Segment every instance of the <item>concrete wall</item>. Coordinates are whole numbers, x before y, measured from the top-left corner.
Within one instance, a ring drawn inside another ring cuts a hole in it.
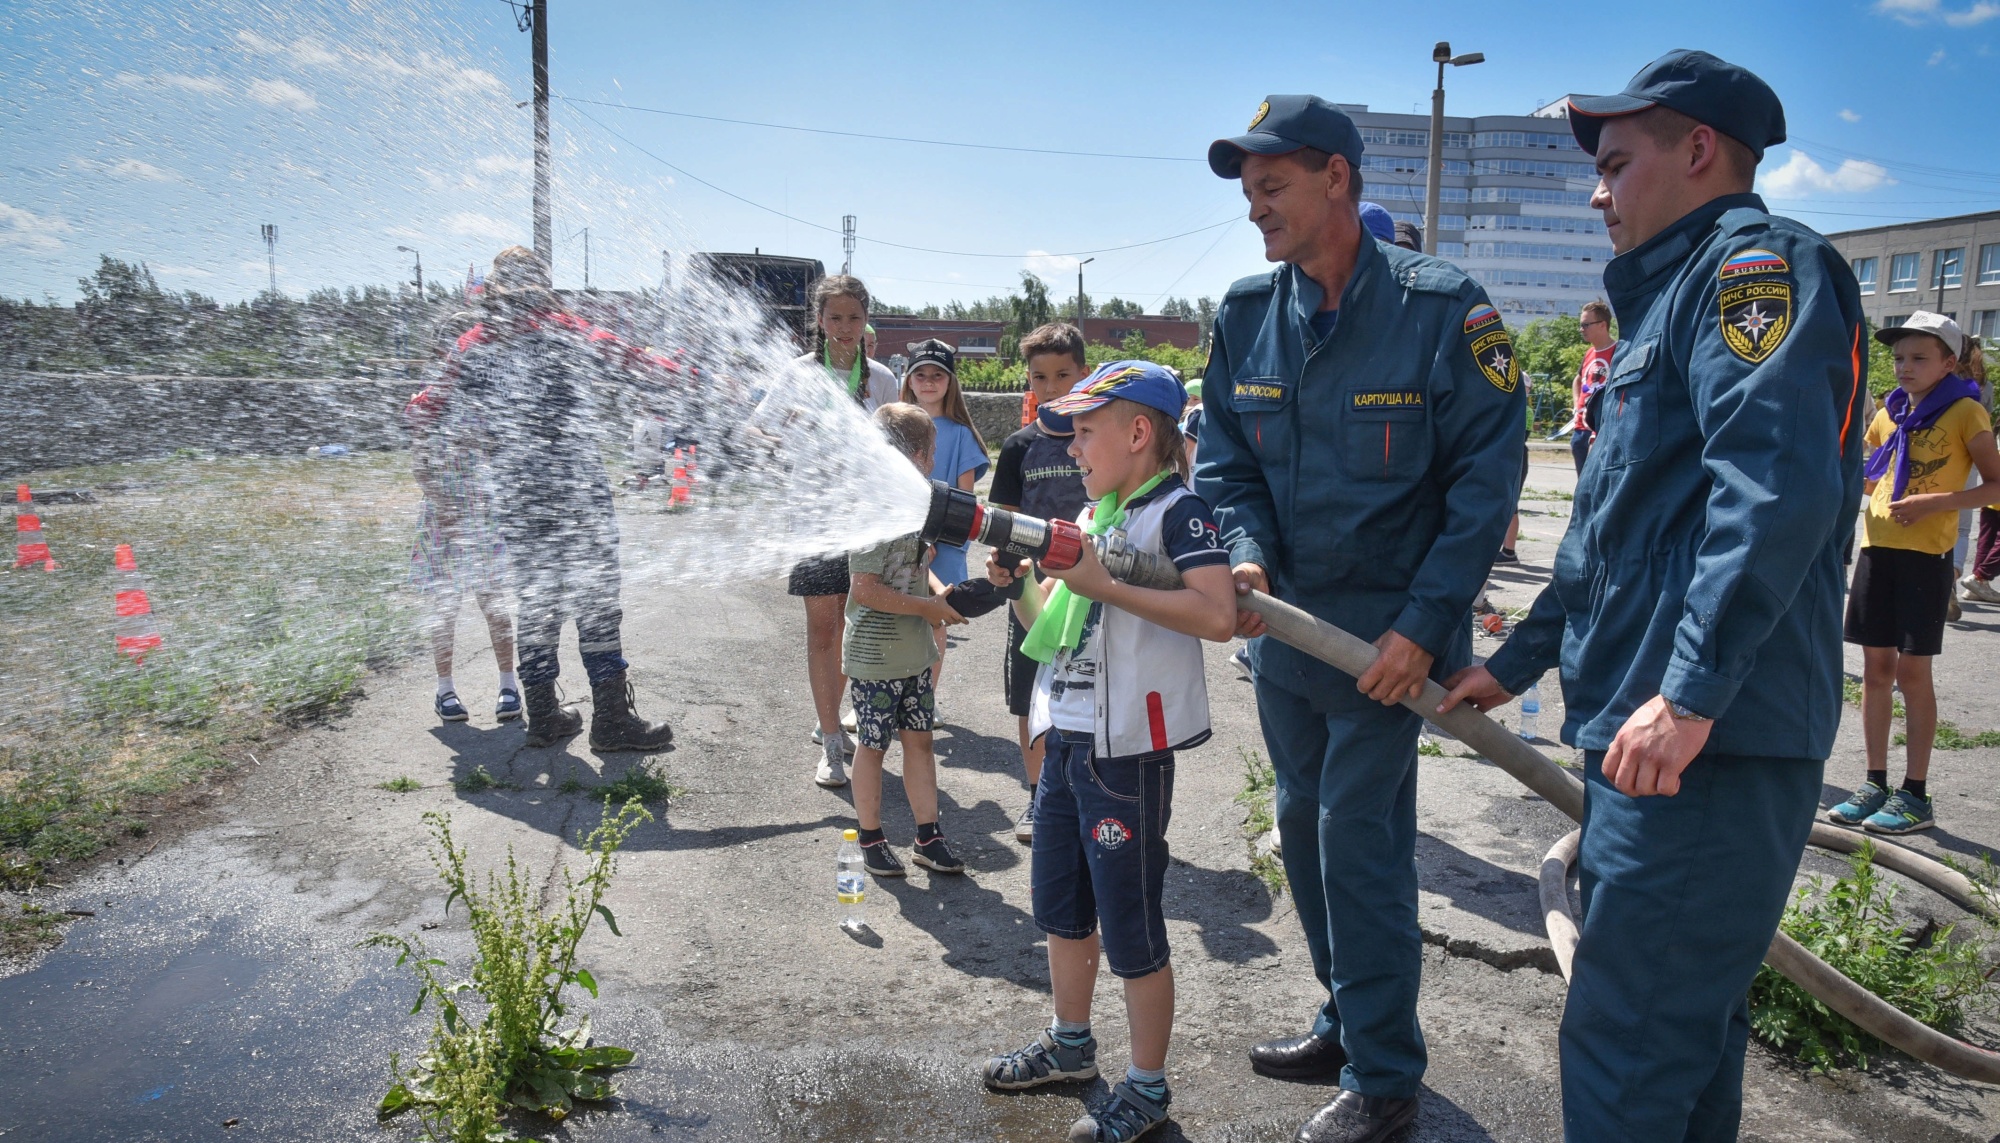
[[[220,455],[297,454],[318,444],[344,444],[357,450],[406,447],[408,440],[397,414],[420,384],[413,380],[286,379],[13,373],[0,375],[0,476],[56,467],[137,460],[168,455],[181,448],[195,448]]]
[[[1007,437],[1020,428],[1023,393],[988,393],[968,392],[964,394],[976,428],[989,448],[997,448]]]

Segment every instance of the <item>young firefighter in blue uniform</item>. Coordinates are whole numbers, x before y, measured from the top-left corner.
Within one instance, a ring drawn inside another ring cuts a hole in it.
[[[1253,638],[1250,648],[1263,733],[1276,772],[1283,857],[1318,978],[1329,994],[1308,1034],[1252,1048],[1255,1070],[1285,1079],[1339,1075],[1343,1091],[1300,1130],[1306,1143],[1385,1139],[1411,1121],[1427,1057],[1416,1014],[1421,951],[1414,858],[1418,717],[1395,703],[1470,661],[1470,606],[1483,585],[1514,505],[1524,450],[1524,396],[1509,337],[1482,289],[1449,263],[1375,241],[1359,221],[1361,138],[1350,119],[1317,96],[1270,96],[1245,134],[1213,144],[1208,161],[1219,177],[1240,179],[1275,272],[1236,282],[1220,306],[1204,385],[1206,415],[1197,460],[1197,492],[1214,507],[1240,585],[1264,589],[1376,644],[1379,657],[1358,680],[1274,640]],[[1242,611],[1238,633],[1260,636],[1262,619]]]
[[[1453,680],[1452,696],[1488,709],[1559,663],[1568,715],[1562,738],[1585,751],[1587,803],[1580,860],[1585,916],[1560,1037],[1566,1139],[1659,1143],[1736,1139],[1748,1026],[1746,994],[1785,907],[1817,803],[1841,708],[1843,563],[1859,500],[1866,362],[1858,288],[1842,255],[1808,227],[1768,214],[1751,187],[1765,148],[1786,138],[1781,103],[1757,76],[1702,52],[1675,51],[1646,66],[1619,96],[1572,99],[1571,129],[1602,175],[1595,197],[1617,253],[1604,278],[1623,338],[1588,418],[1598,431],[1548,589],[1497,655]]]

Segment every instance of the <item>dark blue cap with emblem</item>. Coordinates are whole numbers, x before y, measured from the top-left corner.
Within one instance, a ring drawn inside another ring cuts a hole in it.
[[[1702,51],[1677,48],[1643,67],[1620,94],[1607,96],[1569,96],[1568,105],[1571,130],[1583,150],[1595,156],[1604,121],[1661,106],[1677,111],[1744,144],[1760,162],[1767,147],[1786,142],[1783,105],[1771,87],[1749,70]]]
[[[1245,154],[1271,155],[1288,154],[1308,147],[1347,159],[1350,165],[1358,165],[1363,149],[1360,135],[1351,119],[1332,104],[1314,95],[1270,95],[1261,103],[1244,135],[1214,141],[1209,149],[1208,162],[1215,174],[1226,179],[1239,179]]]

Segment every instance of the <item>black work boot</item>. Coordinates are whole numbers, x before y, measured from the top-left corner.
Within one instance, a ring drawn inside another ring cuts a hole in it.
[[[554,682],[526,685],[524,698],[527,718],[525,744],[532,747],[549,746],[582,730],[582,715],[574,710],[561,705]]]
[[[1418,1100],[1365,1096],[1350,1090],[1343,1090],[1335,1100],[1320,1109],[1295,1134],[1295,1143],[1383,1143],[1401,1133],[1417,1116]]]
[[[672,742],[672,728],[664,723],[648,723],[635,710],[635,693],[624,671],[610,678],[592,685],[593,711],[591,722],[590,745],[593,750],[608,752],[630,751],[645,752],[662,750]]]

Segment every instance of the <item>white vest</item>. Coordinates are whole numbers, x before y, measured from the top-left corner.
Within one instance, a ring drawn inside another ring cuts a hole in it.
[[[1201,639],[1173,631],[1109,605],[1103,605],[1098,634],[1098,676],[1094,690],[1095,726],[1094,753],[1098,759],[1122,758],[1191,748],[1207,741],[1211,734]],[[1166,555],[1162,532],[1167,508],[1182,497],[1193,495],[1184,485],[1128,514],[1123,530],[1133,547]],[[1039,737],[1053,726],[1050,705],[1054,666],[1040,665],[1030,712],[1030,737]],[[1078,522],[1087,521],[1092,508],[1086,507]]]

